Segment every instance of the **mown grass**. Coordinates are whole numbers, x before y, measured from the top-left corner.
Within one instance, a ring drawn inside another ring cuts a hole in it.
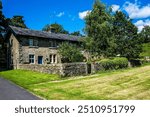
[[[28,80],[29,79],[28,83],[25,83],[27,87],[24,88],[26,88],[37,95],[38,95],[46,99],[54,99],[63,100],[61,99],[68,100],[74,100],[78,99],[89,100],[96,100],[107,99],[105,100],[112,99],[150,99],[150,65],[146,66],[123,70],[112,71],[103,73],[98,73],[93,75],[85,76],[73,77],[73,79],[60,80],[60,78],[56,75],[49,77],[44,78],[41,76],[42,79],[33,77],[31,77],[19,79],[18,75],[15,75],[18,77],[16,81],[15,77],[10,78],[9,79],[16,82],[19,80],[19,84],[24,87],[21,82],[24,82],[24,80]],[[10,77],[16,72],[21,72],[15,69],[13,73],[13,70],[10,75]],[[0,72],[0,75],[7,74],[8,71],[4,72]],[[34,82],[30,83],[30,79],[31,79],[34,78]],[[27,72],[31,73],[28,71],[26,71],[26,74],[28,74]],[[47,74],[43,74],[46,75],[47,77]],[[31,76],[33,75],[28,75]]]
[[[37,84],[38,83],[47,82],[55,80],[59,80],[61,78],[57,75],[51,74],[47,74],[36,72],[25,70],[9,70],[11,71],[6,71],[0,72],[0,76],[4,77],[4,78],[9,80],[25,88],[28,88],[29,85]]]

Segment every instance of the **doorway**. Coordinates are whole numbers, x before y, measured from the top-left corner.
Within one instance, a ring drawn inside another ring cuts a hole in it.
[[[38,64],[43,64],[43,56],[38,56]]]

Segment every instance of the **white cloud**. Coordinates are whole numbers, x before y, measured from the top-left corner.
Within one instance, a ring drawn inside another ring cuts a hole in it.
[[[135,23],[134,23],[136,27],[137,25],[139,32],[145,27],[143,26],[150,26],[150,19],[146,19],[144,22],[144,20],[140,20]]]
[[[150,17],[150,4],[145,5],[147,6],[143,6],[141,7],[139,3],[138,4],[136,0],[135,3],[127,2],[125,3],[123,7],[124,7],[124,10],[128,13],[130,18],[135,19],[142,18],[146,18]]]
[[[64,12],[61,12],[55,16],[59,17],[62,17],[65,13]]]
[[[120,6],[118,5],[114,5],[116,4],[112,5],[112,11],[115,12],[119,10]]]
[[[84,19],[87,15],[87,14],[91,12],[90,10],[86,10],[88,11],[79,12],[79,17],[80,19]]]

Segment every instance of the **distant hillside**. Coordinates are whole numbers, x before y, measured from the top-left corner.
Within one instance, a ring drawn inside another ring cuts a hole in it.
[[[143,52],[139,55],[142,57],[146,56],[150,56],[150,43],[147,43],[143,44]]]

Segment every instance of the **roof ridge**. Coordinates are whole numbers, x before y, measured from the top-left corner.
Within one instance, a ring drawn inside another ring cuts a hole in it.
[[[12,26],[9,25],[9,26],[13,32],[17,35],[30,36],[39,37],[43,38],[47,38],[51,39],[49,38],[53,39],[51,38],[55,39],[64,40],[75,41],[79,41],[80,36],[76,36],[67,34],[57,33],[51,33],[44,31],[36,30],[25,28],[18,27]]]

